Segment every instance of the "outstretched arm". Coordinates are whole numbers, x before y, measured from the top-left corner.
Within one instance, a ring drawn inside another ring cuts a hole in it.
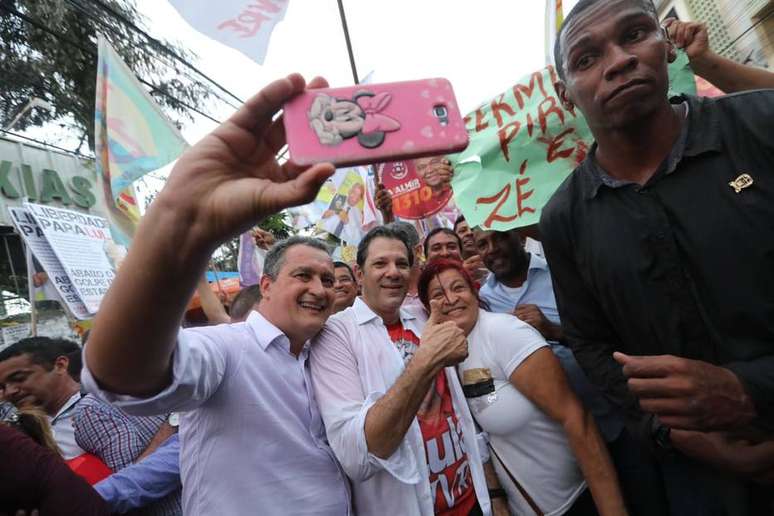
[[[183,154],[175,166],[166,185],[141,222],[129,254],[102,302],[85,354],[86,362],[93,376],[103,388],[121,394],[148,396],[159,392],[170,382],[172,354],[180,321],[198,279],[204,272],[210,255],[221,242],[251,227],[264,217],[287,207],[312,201],[324,181],[333,173],[333,165],[326,163],[304,168],[288,162],[280,166],[274,157],[285,142],[282,118],[272,119],[286,101],[304,90],[306,85],[301,75],[295,74],[270,84],[251,99],[228,120]],[[324,80],[320,80],[309,86],[325,86]]]

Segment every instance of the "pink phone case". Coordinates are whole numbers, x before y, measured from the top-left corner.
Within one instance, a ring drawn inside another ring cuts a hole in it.
[[[415,81],[360,85],[354,87],[309,90],[294,98],[284,106],[284,122],[291,159],[300,166],[328,161],[340,166],[376,163],[453,153],[466,149],[468,137],[450,82],[445,79],[437,78]]]

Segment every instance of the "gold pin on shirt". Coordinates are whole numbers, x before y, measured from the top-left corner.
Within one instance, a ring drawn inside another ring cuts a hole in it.
[[[753,178],[749,174],[745,173],[738,176],[735,180],[728,183],[735,191],[736,194],[741,193],[742,190],[749,187],[753,185]]]

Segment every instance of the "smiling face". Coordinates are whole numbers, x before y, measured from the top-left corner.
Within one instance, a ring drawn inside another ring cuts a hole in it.
[[[529,265],[529,256],[525,250],[521,238],[516,230],[511,230],[507,232],[502,232],[475,230],[474,232],[478,253],[487,268],[494,274],[496,279],[501,282],[507,281],[523,273]]]
[[[461,251],[458,239],[454,236],[440,230],[430,238],[427,243],[428,253],[427,260],[429,261],[440,258],[452,259],[462,261]]]
[[[464,254],[470,256],[477,254],[476,245],[474,234],[466,220],[460,220],[455,227],[455,231],[462,241]]]
[[[597,1],[574,17],[561,35],[561,58],[565,76],[564,84],[558,84],[557,89],[564,102],[577,105],[587,118],[591,127],[618,129],[625,128],[652,114],[667,103],[668,78],[667,63],[675,58],[674,47],[668,41],[655,16],[641,2],[634,0]]]
[[[18,407],[27,405],[38,406],[42,407],[47,413],[51,414],[55,412],[58,395],[61,394],[62,376],[67,374],[66,366],[67,359],[61,356],[62,366],[59,362],[50,370],[39,364],[34,363],[29,354],[22,354],[10,358],[0,363],[0,384],[3,388],[4,399],[12,403]]]
[[[292,342],[304,342],[313,336],[320,330],[331,313],[334,301],[334,270],[331,258],[325,251],[302,244],[291,246],[285,253],[284,260],[275,280],[266,275],[261,278],[261,289],[262,297],[259,307],[261,313],[273,324],[285,333]]]
[[[335,274],[334,291],[335,295],[334,300],[333,313],[336,313],[349,307],[353,304],[357,295],[357,285],[348,268],[343,266],[335,267]]]
[[[444,162],[445,158],[441,157],[432,157],[428,158],[422,158],[415,160],[415,167],[417,176],[429,186],[432,188],[438,188],[444,186],[442,182],[442,177],[440,173],[439,166]]]
[[[477,322],[479,311],[478,299],[465,279],[460,272],[454,269],[446,269],[432,279],[428,285],[428,300],[441,301],[441,312],[439,318],[440,322],[454,321],[461,330],[467,335],[471,332]]]
[[[364,265],[358,268],[358,273],[362,289],[362,298],[367,305],[384,319],[386,323],[393,323],[399,315],[399,309],[406,295],[411,268],[409,261],[407,248],[402,241],[394,238],[376,237],[370,243]]]

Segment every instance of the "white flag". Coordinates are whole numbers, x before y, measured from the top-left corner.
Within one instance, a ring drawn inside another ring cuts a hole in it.
[[[264,62],[270,38],[275,25],[284,18],[290,0],[221,0],[217,3],[210,0],[169,0],[180,14],[194,29],[219,42],[238,50],[261,65]]]

